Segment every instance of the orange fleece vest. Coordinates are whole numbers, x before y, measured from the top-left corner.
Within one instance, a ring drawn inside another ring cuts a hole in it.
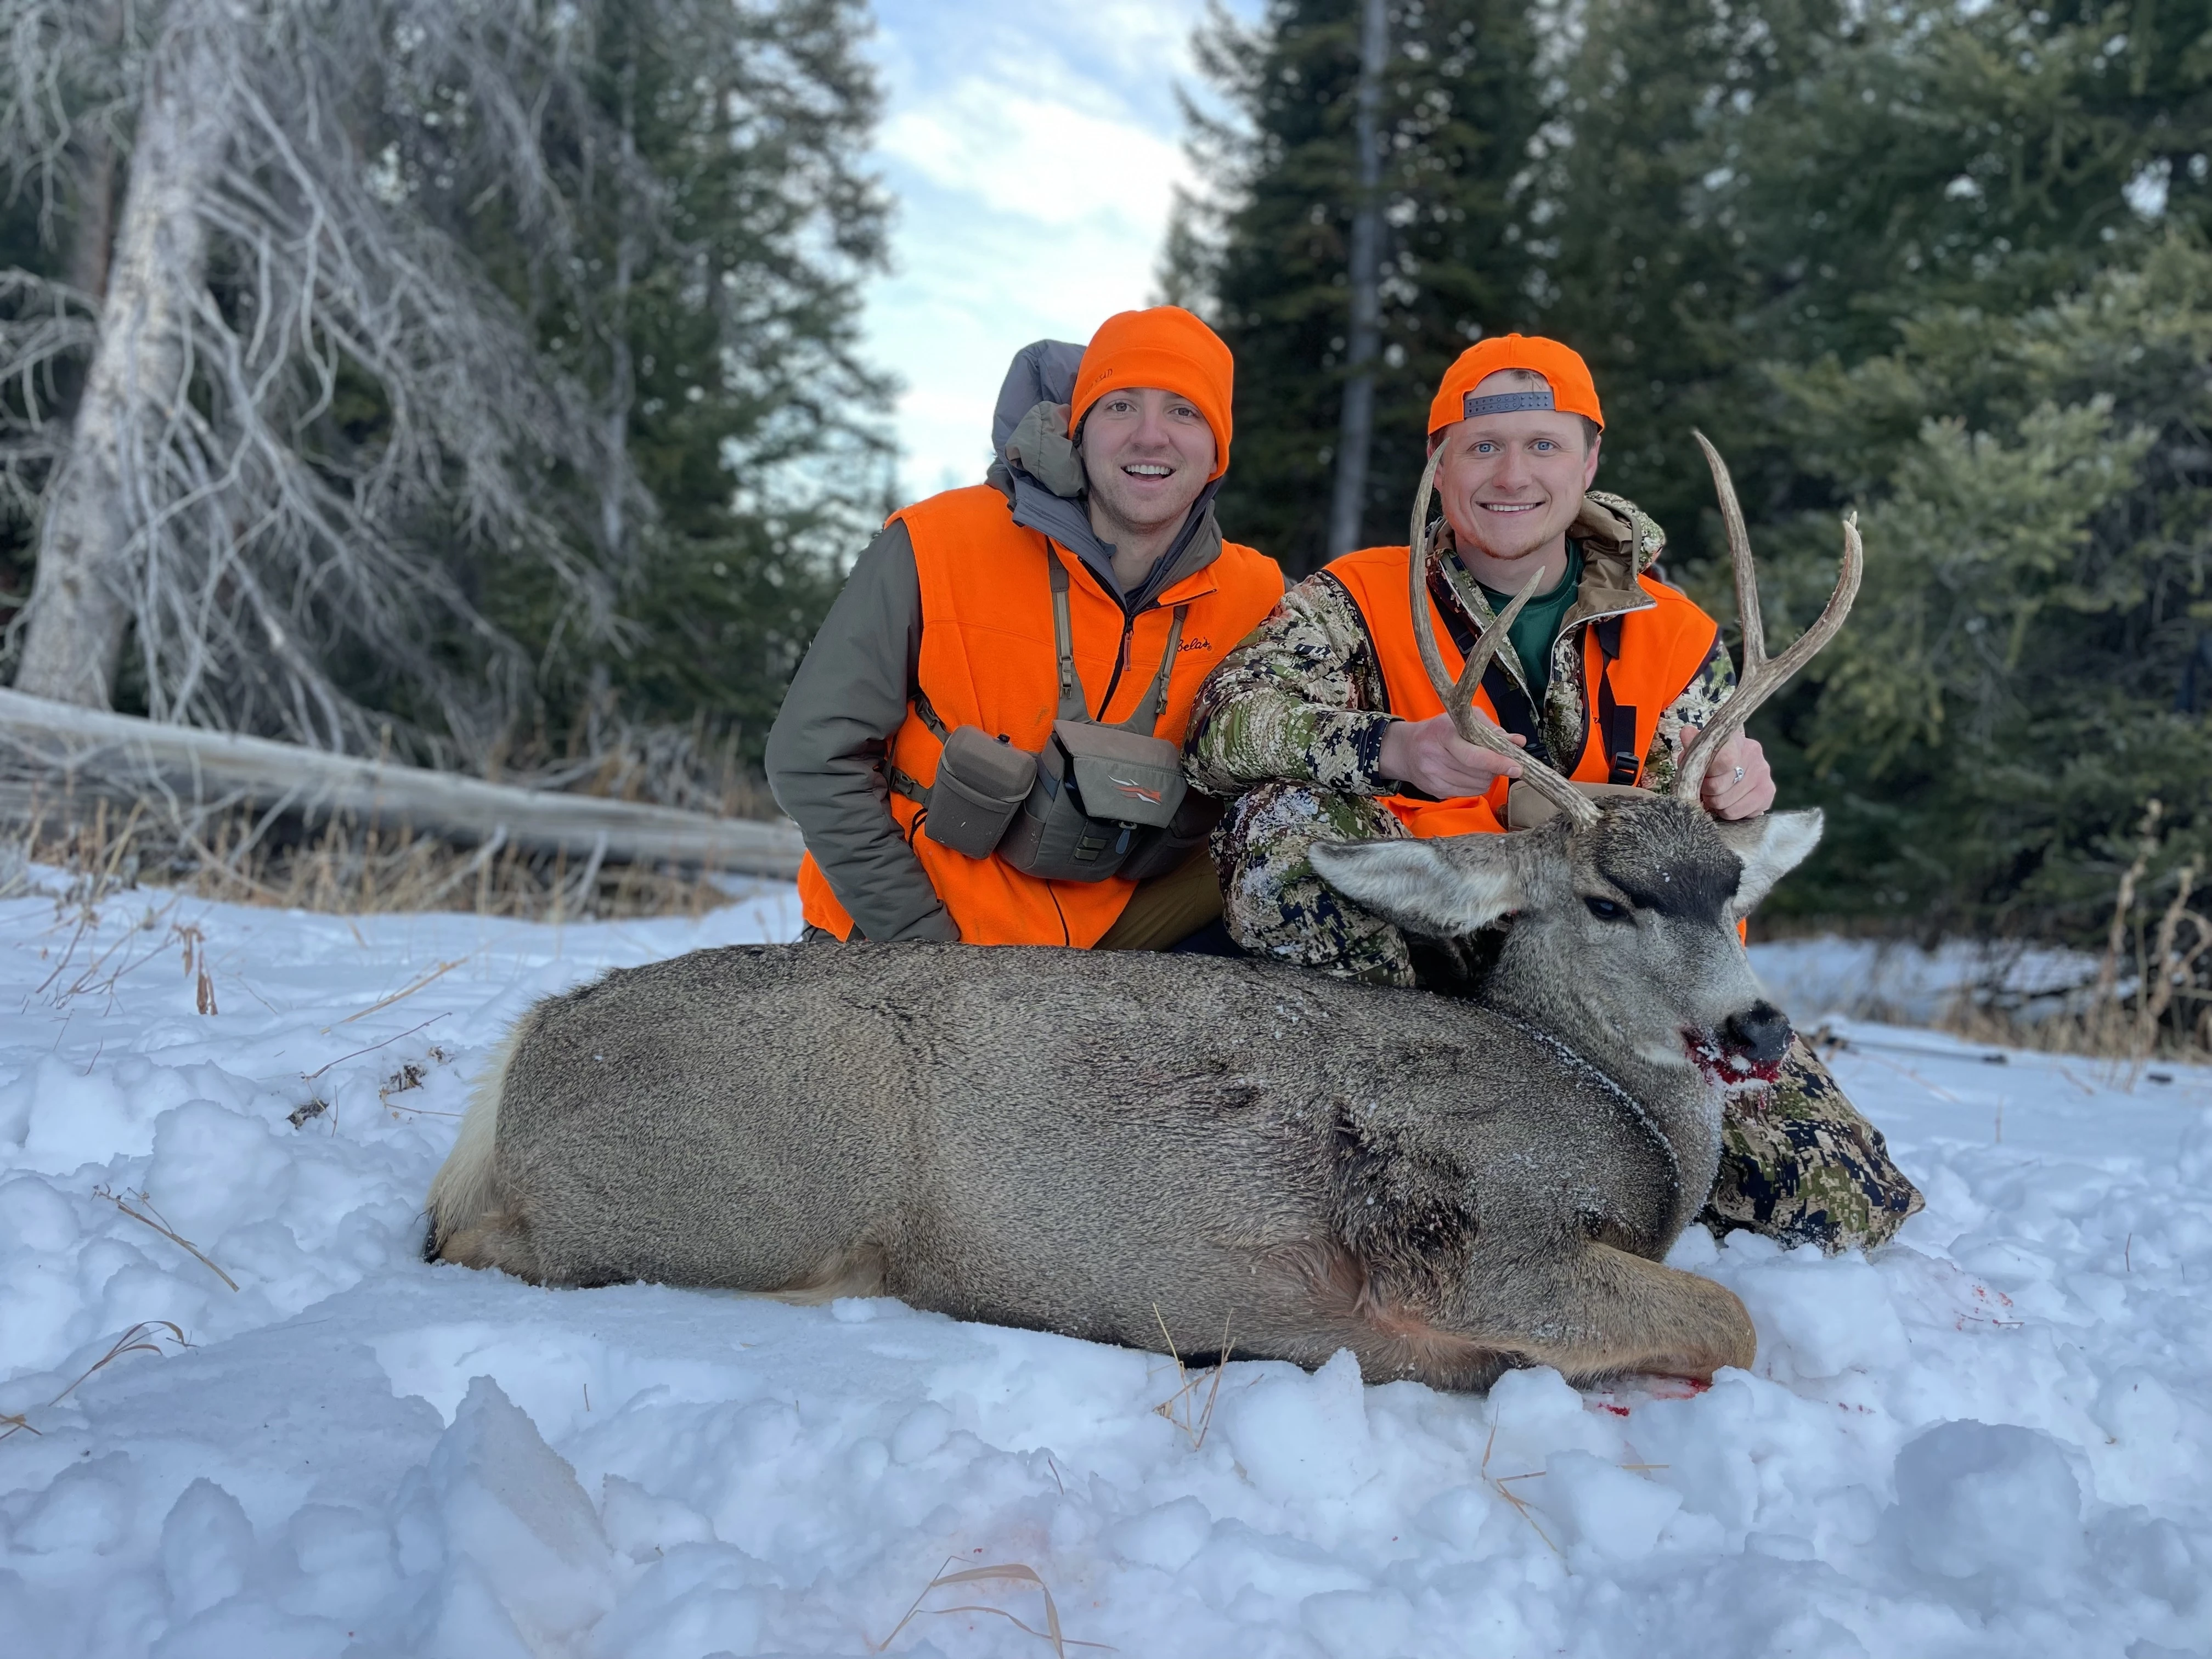
[[[947,730],[970,724],[1032,753],[1042,751],[1056,719],[1058,675],[1046,536],[1013,523],[1007,499],[988,483],[941,493],[892,515],[908,529],[917,568],[923,621],[918,687]],[[1074,655],[1089,708],[1102,721],[1124,720],[1135,712],[1158,669],[1175,608],[1189,605],[1156,736],[1180,744],[1199,685],[1212,668],[1276,605],[1284,580],[1274,562],[1249,547],[1224,544],[1219,558],[1168,589],[1131,619],[1077,555],[1058,552],[1071,576],[1069,599]],[[972,860],[917,832],[927,809],[894,792],[888,808],[968,943],[1092,946],[1125,908],[1136,884],[1117,877],[1091,883],[1042,880],[1014,871],[995,857]],[[942,744],[910,706],[892,739],[889,761],[926,787],[933,782]],[[854,926],[810,854],[798,876],[805,921],[842,938]]]
[[[1584,745],[1571,769],[1559,756],[1553,760],[1577,781],[1607,782],[1613,772],[1596,714],[1606,683],[1622,713],[1633,709],[1633,756],[1639,776],[1662,712],[1673,704],[1703,666],[1717,637],[1717,625],[1686,597],[1646,574],[1638,580],[1651,604],[1620,615],[1620,656],[1609,660],[1601,648],[1595,625],[1583,625]],[[1361,611],[1383,677],[1392,713],[1417,721],[1444,712],[1420,657],[1407,602],[1409,549],[1403,545],[1355,550],[1326,567],[1352,595]],[[1385,797],[1382,803],[1418,837],[1503,830],[1508,781],[1500,777],[1486,794],[1434,802],[1405,796]],[[1431,617],[1445,665],[1455,677],[1464,662],[1431,596]],[[1498,711],[1486,691],[1477,689],[1474,705],[1494,720]]]

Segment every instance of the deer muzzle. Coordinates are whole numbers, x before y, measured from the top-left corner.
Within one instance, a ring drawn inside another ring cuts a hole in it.
[[[1755,1066],[1765,1067],[1778,1064],[1788,1049],[1793,1030],[1787,1016],[1764,1000],[1730,1017],[1724,1025],[1723,1047],[1724,1054],[1748,1060]]]

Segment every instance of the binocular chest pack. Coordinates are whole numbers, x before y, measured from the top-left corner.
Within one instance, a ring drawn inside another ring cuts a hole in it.
[[[1126,722],[1107,726],[1091,716],[1073,655],[1067,572],[1056,550],[1048,553],[1059,677],[1058,716],[1042,753],[1032,754],[970,725],[947,731],[923,696],[915,697],[915,713],[943,742],[935,781],[927,790],[896,774],[892,785],[927,806],[921,832],[941,845],[976,860],[995,854],[1013,868],[1041,879],[1091,881],[1117,876],[1141,879],[1176,868],[1207,834],[1218,813],[1216,803],[1187,790],[1179,745],[1152,735],[1164,708],[1188,606],[1175,609],[1160,667],[1134,714]]]

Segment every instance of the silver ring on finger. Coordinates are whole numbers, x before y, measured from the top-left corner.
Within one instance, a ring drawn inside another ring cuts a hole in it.
[[[1734,768],[1733,781],[1739,783],[1743,781],[1745,775],[1745,769],[1741,765],[1738,765]]]

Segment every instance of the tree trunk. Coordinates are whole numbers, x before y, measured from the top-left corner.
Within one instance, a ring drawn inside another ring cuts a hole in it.
[[[1385,0],[1363,0],[1360,69],[1355,117],[1358,194],[1352,222],[1349,267],[1351,314],[1328,555],[1332,559],[1360,546],[1372,435],[1375,362],[1380,350],[1381,149],[1378,118],[1382,76],[1389,52]]]
[[[490,842],[629,861],[665,860],[787,879],[796,874],[805,847],[795,824],[720,817],[644,803],[526,789],[385,762],[325,753],[262,738],[152,722],[136,716],[69,708],[0,690],[1,819],[67,793],[164,803],[189,820],[193,810],[224,801],[297,810],[315,822],[341,812],[392,829],[409,827],[462,842]]]
[[[83,706],[111,704],[130,612],[128,556],[134,533],[159,507],[159,481],[146,466],[164,419],[188,397],[191,372],[187,341],[195,297],[204,282],[208,236],[198,209],[224,159],[235,57],[227,49],[237,21],[233,0],[176,0],[150,69],[106,288],[100,332],[72,432],[70,453],[46,506],[23,655],[15,684],[21,691]]]
[[[635,126],[635,58],[624,63],[620,76],[621,121],[618,167],[613,180],[618,222],[609,331],[611,359],[604,430],[609,459],[627,451],[629,418],[635,387],[633,349],[629,333],[629,306],[638,251],[629,192],[636,176]],[[611,465],[606,468],[601,483],[601,534],[611,568],[620,568],[626,551],[625,478]]]
[[[116,145],[107,127],[103,122],[88,127],[77,145],[75,224],[69,256],[68,281],[71,286],[96,301],[105,299],[115,222]],[[108,50],[119,48],[123,21],[118,0],[105,0],[95,34]],[[96,0],[82,0],[88,6]]]
[[[114,179],[116,158],[113,143],[105,131],[95,131],[86,139],[81,157],[76,221],[69,253],[68,280],[71,286],[96,301],[104,300],[106,289],[114,223]]]

